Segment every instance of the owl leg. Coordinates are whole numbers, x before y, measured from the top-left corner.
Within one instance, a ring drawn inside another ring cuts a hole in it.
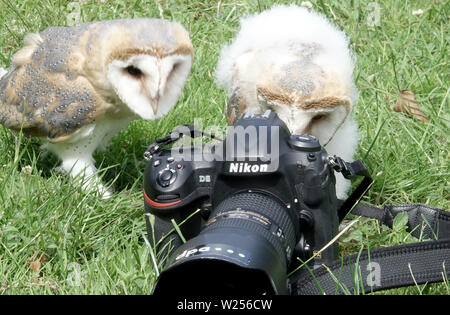
[[[111,189],[106,188],[101,182],[100,178],[97,176],[98,171],[94,164],[95,162],[92,156],[86,156],[84,157],[76,158],[72,158],[66,159],[62,161],[61,167],[65,172],[69,173],[71,177],[78,179],[82,181],[82,189],[89,190],[95,188],[103,199],[107,199],[112,197],[113,193]]]
[[[70,174],[71,177],[81,181],[82,187],[84,190],[96,189],[102,198],[105,199],[112,197],[113,193],[111,189],[109,189],[102,184],[98,174],[97,168],[95,166],[95,162],[92,156],[94,149],[89,150],[89,146],[82,143],[57,143],[53,144],[49,144],[47,148],[58,156],[62,162],[58,170]],[[83,151],[79,149],[83,147]]]

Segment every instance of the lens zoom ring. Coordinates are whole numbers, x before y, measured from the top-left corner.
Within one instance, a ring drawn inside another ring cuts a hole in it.
[[[241,193],[236,195],[231,196],[220,203],[212,214],[210,218],[216,218],[217,221],[210,224],[204,229],[210,231],[217,228],[231,227],[240,228],[254,232],[259,233],[271,243],[277,251],[289,261],[290,257],[286,257],[286,249],[288,245],[291,250],[295,247],[295,236],[294,227],[290,217],[287,213],[287,209],[280,204],[277,200],[266,195],[258,193]],[[279,227],[283,233],[285,238],[285,242],[279,237],[273,234],[263,225],[252,220],[235,218],[225,218],[220,214],[241,208],[244,211],[250,211],[258,214],[268,219],[271,223]]]
[[[286,258],[286,249],[280,239],[274,235],[268,230],[261,225],[255,222],[241,219],[223,219],[215,222],[203,231],[210,233],[217,232],[220,230],[230,231],[230,229],[236,229],[248,231],[254,234],[261,236],[269,242],[274,248],[277,252],[280,257]]]
[[[295,244],[295,233],[293,224],[291,221],[291,216],[287,214],[288,209],[281,205],[279,201],[269,196],[258,193],[248,192],[250,193],[242,193],[231,196],[220,203],[215,211],[213,215],[218,214],[222,212],[239,208],[244,210],[248,210],[256,212],[268,218],[280,227],[285,235],[287,240],[292,240]]]

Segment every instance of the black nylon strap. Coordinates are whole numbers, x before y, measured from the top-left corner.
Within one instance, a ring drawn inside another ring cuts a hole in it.
[[[376,219],[381,223],[386,225],[391,228],[394,220],[395,216],[402,212],[406,212],[408,215],[408,220],[407,229],[415,238],[436,239],[450,239],[450,212],[444,211],[440,209],[421,204],[388,205],[387,205],[382,209],[372,206],[364,204],[359,204],[350,212],[353,214]]]
[[[341,260],[336,260],[327,267],[323,266],[312,271],[302,268],[297,275],[291,279],[291,293],[298,295],[310,295],[325,294],[329,295],[351,293],[367,293],[382,290],[430,282],[441,282],[445,279],[450,279],[450,239],[433,241],[402,245],[368,251],[345,257]]]
[[[346,162],[341,158],[335,155],[328,157],[328,162],[333,168],[336,172],[340,172],[347,179],[352,179],[361,176],[363,177],[363,179],[356,188],[346,200],[342,202],[338,210],[338,214],[339,222],[341,222],[345,217],[359,201],[366,192],[371,186],[373,184],[373,180],[370,175],[368,171],[364,165],[361,160],[356,160],[352,162]]]
[[[440,209],[421,204],[387,205],[382,209],[364,204],[359,204],[352,209],[352,214],[376,219],[383,224],[392,227],[395,216],[402,212],[406,212],[408,216],[407,230],[416,238],[435,239],[439,240],[395,246],[363,252],[334,261],[328,266],[323,266],[309,272],[307,268],[302,269],[290,279],[293,294],[327,294],[364,293],[430,282],[440,282],[450,278],[450,213]]]
[[[338,210],[338,214],[339,222],[343,222],[342,221],[345,217],[359,201],[366,192],[371,187],[373,183],[373,179],[369,176],[365,176],[358,186],[356,188],[352,193],[341,205]]]

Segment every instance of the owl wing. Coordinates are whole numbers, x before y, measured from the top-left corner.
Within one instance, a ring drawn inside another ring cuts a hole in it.
[[[49,36],[56,30],[60,33],[69,28],[50,28],[43,32],[46,36],[41,37],[38,33],[25,38],[25,46],[14,55],[11,70],[0,79],[0,123],[13,130],[22,130],[29,135],[48,138],[49,141],[54,142],[62,141],[69,138],[81,127],[91,123],[104,111],[105,103],[88,80],[76,70],[83,61],[83,55],[70,45],[58,44],[58,40]],[[77,41],[73,37],[72,43]]]

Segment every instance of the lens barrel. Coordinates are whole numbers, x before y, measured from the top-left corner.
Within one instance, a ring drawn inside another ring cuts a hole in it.
[[[223,200],[215,209],[200,234],[176,249],[169,259],[168,267],[161,274],[154,288],[154,294],[172,294],[193,295],[202,294],[207,295],[240,294],[254,295],[259,294],[288,294],[287,281],[287,268],[296,240],[293,218],[288,209],[274,196],[259,192],[247,192],[235,194]]]

